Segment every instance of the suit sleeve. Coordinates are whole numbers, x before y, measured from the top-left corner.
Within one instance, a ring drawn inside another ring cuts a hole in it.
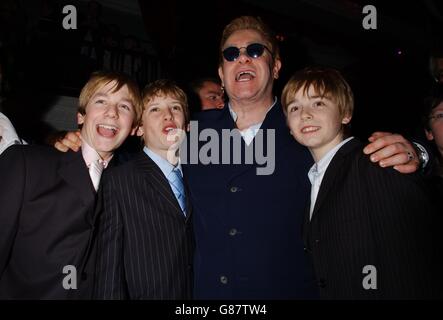
[[[377,245],[378,259],[376,266],[380,287],[387,296],[397,298],[424,298],[435,297],[439,275],[432,269],[436,264],[438,257],[434,254],[435,236],[434,228],[436,224],[437,213],[428,196],[426,186],[418,175],[403,175],[391,169],[382,169],[372,164],[368,164],[366,175],[367,190],[369,197],[369,204],[372,208],[370,217],[372,232]]]
[[[23,202],[25,188],[26,174],[26,169],[23,151],[24,146],[11,146],[0,157],[0,278],[3,273],[7,265],[19,224],[21,210]]]
[[[123,258],[123,227],[122,218],[115,189],[116,179],[109,175],[105,175],[102,179],[99,198],[103,209],[102,210],[98,226],[96,278],[94,299],[127,299],[127,294]]]

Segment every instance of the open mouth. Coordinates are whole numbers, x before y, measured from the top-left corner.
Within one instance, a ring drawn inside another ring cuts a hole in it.
[[[321,129],[319,128],[321,127],[313,126],[306,126],[308,127],[304,127],[301,129],[301,133],[310,133],[315,132]]]
[[[176,126],[170,125],[171,126],[167,126],[163,128],[163,133],[167,134],[174,133],[174,132],[177,128]]]
[[[115,136],[118,132],[119,131],[118,127],[111,125],[102,124],[98,124],[96,128],[98,133],[102,136],[107,138],[111,138]]]
[[[239,82],[242,82],[249,81],[255,78],[256,76],[255,72],[251,71],[242,71],[238,73],[237,74],[235,80]]]

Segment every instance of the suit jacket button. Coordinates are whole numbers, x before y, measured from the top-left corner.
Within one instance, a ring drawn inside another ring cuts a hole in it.
[[[324,279],[319,279],[318,284],[320,288],[325,288],[326,286],[326,280]]]
[[[238,229],[233,228],[229,230],[229,234],[230,236],[234,236],[238,233],[237,230]]]
[[[230,188],[230,191],[233,193],[235,193],[239,190],[238,187],[233,186],[233,187]]]
[[[225,276],[221,276],[220,278],[220,282],[225,285],[226,284],[228,283],[228,278]]]

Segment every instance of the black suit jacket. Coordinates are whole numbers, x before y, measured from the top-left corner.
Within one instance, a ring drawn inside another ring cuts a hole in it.
[[[99,299],[187,299],[191,298],[193,242],[190,218],[193,210],[189,202],[187,204],[187,214],[185,218],[166,178],[160,169],[144,152],[140,152],[134,159],[121,166],[106,173],[102,179],[102,187],[103,211],[100,216],[97,253],[97,277],[95,297]]]
[[[0,299],[51,299],[90,298],[92,293],[91,264],[85,259],[92,237],[95,199],[96,195],[88,173],[88,170],[80,152],[61,153],[51,147],[33,146],[11,146],[0,158]],[[63,279],[68,275],[63,273],[63,267],[70,265],[76,267],[77,289],[66,290],[63,286]]]
[[[362,151],[363,145],[354,138],[341,147],[332,160],[325,173],[314,208],[311,221],[309,221],[309,205],[306,211],[303,235],[306,249],[311,254],[322,298],[329,299],[386,299],[437,298],[441,291],[441,278],[437,270],[440,265],[436,235],[434,227],[438,227],[435,211],[428,197],[427,187],[419,175],[404,175],[390,168],[384,169],[372,163]],[[363,280],[369,273],[363,273],[363,268],[367,265],[375,266],[377,289],[366,290],[363,286]]]

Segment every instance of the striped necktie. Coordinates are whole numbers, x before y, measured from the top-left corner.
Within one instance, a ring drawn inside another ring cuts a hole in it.
[[[183,178],[179,169],[178,168],[174,168],[169,176],[168,181],[169,179],[171,186],[172,184],[172,189],[181,208],[184,215],[186,216],[186,198],[184,190]]]
[[[89,169],[89,173],[95,190],[97,191],[99,186],[101,175],[103,171],[104,167],[104,164],[102,160],[100,159],[98,159],[90,163]]]

